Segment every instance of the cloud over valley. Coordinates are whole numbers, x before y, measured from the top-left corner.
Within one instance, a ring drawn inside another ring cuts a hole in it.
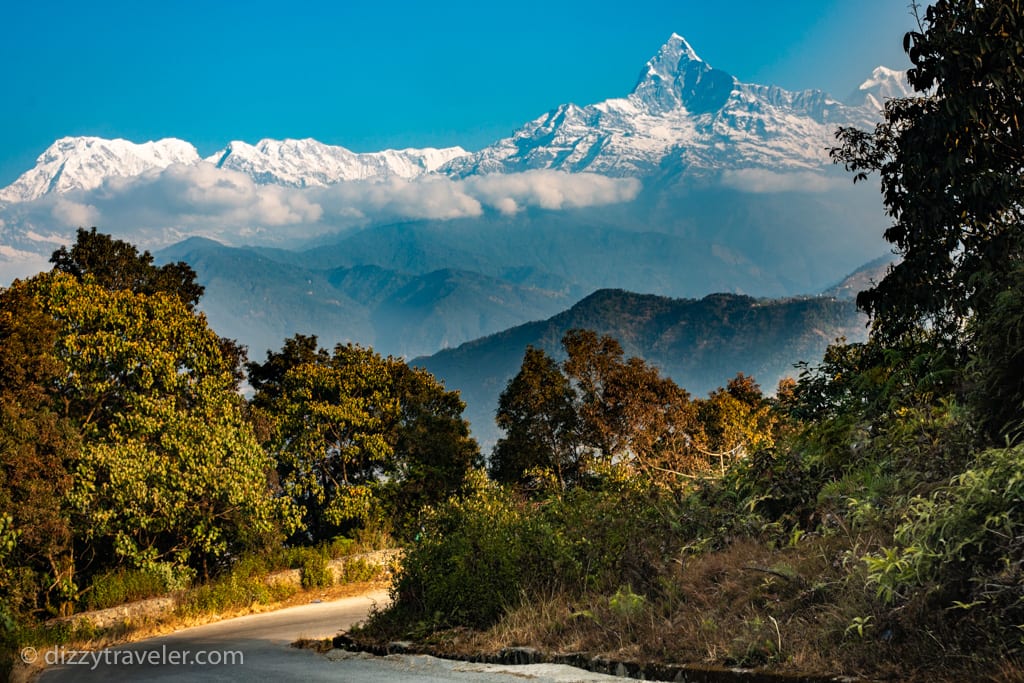
[[[55,195],[0,207],[0,223],[9,243],[24,253],[45,251],[53,246],[28,237],[32,232],[72,236],[75,228],[95,225],[107,232],[130,239],[147,248],[157,248],[195,234],[229,243],[287,244],[353,227],[394,221],[426,219],[443,220],[480,216],[487,212],[513,214],[528,209],[563,210],[631,201],[640,193],[639,180],[546,170],[455,179],[442,176],[426,176],[413,180],[397,179],[341,182],[324,187],[300,188],[258,183],[244,173],[201,163],[193,165],[176,164],[132,177],[108,177],[98,188]]]

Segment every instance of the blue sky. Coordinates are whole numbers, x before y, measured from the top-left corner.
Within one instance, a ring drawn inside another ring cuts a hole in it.
[[[362,152],[392,147],[456,145],[476,150],[563,102],[585,104],[628,93],[645,62],[674,31],[684,36],[705,61],[747,82],[772,83],[791,89],[819,87],[843,98],[879,64],[906,69],[901,36],[914,25],[905,0],[789,0],[782,2],[731,0],[624,2],[525,0],[516,3],[347,1],[321,2],[67,2],[14,0],[6,6],[0,26],[0,93],[0,187],[11,183],[56,138],[67,135],[122,137],[138,142],[165,137],[188,139],[206,156],[233,139],[254,142],[262,138],[309,137]]]

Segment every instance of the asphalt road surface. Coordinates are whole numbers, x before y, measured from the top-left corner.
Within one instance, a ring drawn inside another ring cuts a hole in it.
[[[38,679],[42,683],[133,683],[137,682],[192,683],[236,682],[251,683],[291,682],[440,683],[444,682],[519,683],[524,679],[545,683],[620,681],[624,680],[563,666],[548,665],[512,666],[483,665],[441,660],[424,656],[400,655],[381,657],[333,651],[326,656],[311,651],[292,648],[290,644],[300,638],[327,638],[365,618],[372,605],[384,605],[389,597],[385,590],[366,595],[237,618],[188,629],[167,635],[95,652],[83,652],[54,649],[28,653],[50,664]]]

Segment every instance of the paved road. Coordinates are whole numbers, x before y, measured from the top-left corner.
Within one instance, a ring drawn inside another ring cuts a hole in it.
[[[243,681],[247,683],[286,681],[339,681],[339,672],[336,664],[311,651],[292,648],[290,643],[301,637],[329,637],[365,618],[373,603],[384,605],[389,597],[385,590],[363,596],[307,605],[217,622],[95,653],[63,653],[65,662],[73,658],[74,663],[49,667],[38,680],[42,683],[96,683],[157,681],[176,682],[196,681],[206,683]],[[59,659],[61,652],[50,650],[37,653],[40,658]]]
[[[233,619],[197,627],[103,651],[83,653],[54,650],[37,652],[39,658],[49,657],[51,662],[63,655],[65,664],[49,667],[38,680],[42,683],[134,683],[138,682],[187,683],[243,682],[248,683],[295,682],[424,683],[517,683],[525,678],[538,683],[567,683],[623,680],[562,666],[542,665],[506,667],[446,661],[424,656],[375,657],[334,651],[327,656],[290,647],[290,643],[301,637],[329,637],[363,619],[373,604],[384,605],[389,597],[386,590],[362,596]]]

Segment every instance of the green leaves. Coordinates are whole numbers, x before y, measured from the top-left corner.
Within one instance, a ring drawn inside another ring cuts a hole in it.
[[[468,470],[478,463],[478,450],[461,415],[465,404],[424,371],[412,369],[399,359],[383,358],[369,349],[350,344],[336,346],[332,353],[317,348],[316,338],[298,335],[286,341],[281,353],[270,352],[265,363],[247,366],[257,392],[252,401],[252,416],[261,424],[267,445],[274,457],[282,490],[303,510],[305,532],[316,538],[329,538],[359,526],[384,524],[410,530],[421,505],[442,500],[462,487]]]
[[[338,346],[332,357],[298,364],[284,372],[270,409],[278,415],[278,435],[273,444],[283,490],[304,509],[308,529],[317,536],[328,533],[327,526],[338,527],[349,521],[367,521],[373,517],[372,496],[366,486],[376,479],[376,473],[394,451],[386,438],[387,427],[399,414],[385,361],[371,351],[355,346]]]
[[[922,97],[887,101],[883,121],[872,134],[848,128],[837,132],[842,145],[832,151],[833,159],[855,174],[855,182],[875,171],[880,174],[885,207],[895,223],[884,234],[903,258],[879,284],[858,296],[858,305],[874,317],[875,333],[892,341],[923,324],[937,330],[953,346],[961,345],[964,320],[987,310],[994,292],[1001,291],[1010,267],[1024,254],[1021,207],[1024,193],[1018,178],[1024,165],[1024,133],[1020,125],[1024,108],[1024,71],[1020,62],[1024,49],[1024,10],[1019,3],[938,0],[923,17],[923,32],[908,33],[903,44],[914,65],[907,76]]]
[[[111,289],[61,273],[49,273],[15,285],[16,291],[30,296],[38,310],[56,324],[51,354],[61,372],[55,372],[45,387],[64,417],[81,435],[81,447],[74,464],[74,486],[66,491],[64,501],[76,522],[74,533],[85,548],[109,548],[123,562],[142,567],[166,558],[182,564],[218,557],[248,539],[272,533],[279,524],[291,525],[288,508],[272,498],[266,476],[271,463],[243,419],[231,361],[223,355],[219,338],[176,296],[159,292],[147,296],[124,289]]]

